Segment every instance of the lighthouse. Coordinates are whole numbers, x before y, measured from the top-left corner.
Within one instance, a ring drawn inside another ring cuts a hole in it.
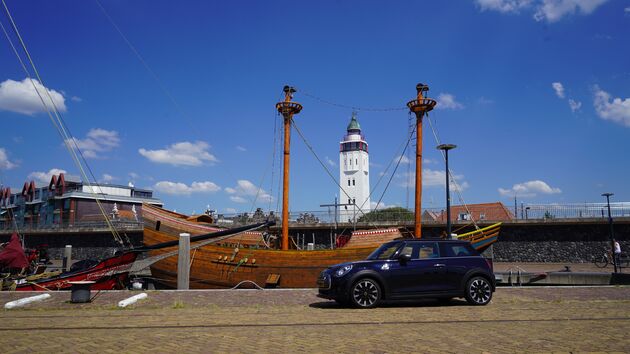
[[[355,112],[353,112],[350,122],[347,127],[347,132],[340,144],[339,164],[340,176],[339,180],[340,186],[340,191],[339,198],[340,204],[348,204],[342,206],[339,214],[341,222],[353,222],[364,214],[370,211],[370,204],[369,163],[368,144],[361,133],[361,129]]]

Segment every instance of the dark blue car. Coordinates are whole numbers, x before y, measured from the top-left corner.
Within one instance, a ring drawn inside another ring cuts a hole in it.
[[[371,308],[377,306],[381,300],[411,299],[424,297],[435,298],[446,301],[456,297],[464,297],[471,305],[485,305],[489,303],[495,290],[495,283],[490,261],[483,259],[468,241],[412,239],[394,241],[383,244],[364,260],[335,265],[323,271],[318,278],[319,297],[334,300],[343,305],[351,305],[361,308]]]

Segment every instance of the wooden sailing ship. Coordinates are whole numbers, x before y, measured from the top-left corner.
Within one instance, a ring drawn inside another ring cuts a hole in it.
[[[334,264],[365,259],[375,248],[386,242],[403,236],[397,228],[356,232],[343,247],[327,250],[306,250],[289,249],[288,204],[289,178],[290,135],[292,117],[301,111],[302,105],[291,100],[295,89],[285,86],[285,99],[275,106],[284,117],[284,154],[282,232],[281,245],[280,249],[270,249],[268,243],[262,240],[266,247],[260,247],[262,234],[258,232],[237,235],[216,244],[209,244],[199,248],[191,254],[190,284],[192,288],[218,288],[233,287],[243,282],[260,286],[292,288],[313,287],[318,274],[324,269]],[[148,246],[178,239],[180,233],[195,234],[217,230],[215,226],[200,220],[152,206],[146,205],[142,207],[144,223],[144,243]],[[420,209],[421,191],[422,117],[434,107],[435,101],[423,96],[428,89],[426,85],[418,85],[418,97],[408,103],[409,109],[417,115],[416,188],[415,237],[421,238]],[[177,257],[167,257],[151,266],[152,276],[160,282],[173,288],[177,282]],[[468,240],[479,250],[483,251],[497,240],[500,223],[459,236]],[[152,251],[151,256],[157,256],[166,252],[173,252],[173,247]]]

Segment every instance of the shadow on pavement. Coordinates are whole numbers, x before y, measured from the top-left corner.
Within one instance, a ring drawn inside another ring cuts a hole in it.
[[[469,306],[467,302],[463,299],[452,299],[448,301],[433,299],[421,299],[417,300],[408,300],[388,301],[384,301],[379,304],[378,308],[393,308],[416,307],[442,307],[465,306]],[[323,309],[342,309],[353,308],[349,305],[345,306],[334,301],[322,301],[309,304],[309,307]]]

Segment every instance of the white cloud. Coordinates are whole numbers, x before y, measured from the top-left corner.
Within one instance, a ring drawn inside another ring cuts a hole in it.
[[[475,0],[481,11],[491,10],[503,13],[509,13],[513,14],[518,13],[522,10],[529,10],[534,11],[533,18],[537,21],[555,22],[568,15],[579,13],[585,15],[591,14],[594,11],[601,5],[609,0]]]
[[[333,167],[336,166],[336,163],[331,159],[327,156],[325,158],[327,163],[331,166]]]
[[[445,180],[446,176],[444,170],[432,170],[428,168],[423,168],[422,177],[422,185],[427,188],[434,187],[445,187]],[[415,187],[415,172],[406,173],[406,172],[397,176],[403,178],[403,182],[399,183],[400,186],[405,187]],[[463,175],[454,175],[450,178],[454,178],[460,191],[466,190],[469,186],[469,182],[465,181]],[[452,180],[450,182],[450,190],[455,191],[456,187]]]
[[[9,161],[6,151],[4,148],[0,148],[0,169],[8,170],[16,167],[17,165],[13,162]]]
[[[85,158],[97,158],[102,157],[99,153],[110,151],[116,147],[118,147],[120,143],[120,139],[117,131],[110,131],[99,128],[92,128],[87,134],[86,139],[81,139],[73,138]],[[67,140],[71,145],[71,140]]]
[[[493,104],[494,102],[494,100],[481,96],[477,101],[479,104],[484,105]]]
[[[630,127],[630,98],[623,99],[619,98],[611,98],[610,94],[604,91],[597,86],[594,86],[594,107],[597,114],[601,119],[609,120],[627,127]]]
[[[537,7],[533,18],[538,21],[545,20],[549,22],[556,22],[566,15],[571,15],[575,13],[580,13],[584,15],[590,14],[599,6],[608,1],[609,0],[542,0]]]
[[[52,169],[51,169],[47,172],[33,172],[28,175],[27,179],[31,180],[35,180],[37,182],[41,184],[48,185],[53,175],[58,175],[61,173],[67,174],[66,170],[54,168]]]
[[[82,102],[82,99],[80,97],[76,96],[72,96],[70,99],[75,102]]]
[[[455,96],[451,94],[445,93],[440,93],[437,98],[437,103],[436,108],[441,109],[449,109],[456,110],[463,109],[464,107],[461,103],[457,102]]]
[[[625,15],[630,15],[630,7],[626,7],[624,10]]]
[[[574,112],[578,111],[581,107],[582,103],[578,101],[572,100],[574,99],[569,99],[568,102],[570,107],[572,111],[573,112]]]
[[[216,157],[207,151],[210,147],[209,144],[202,141],[198,141],[193,143],[189,142],[181,142],[170,145],[166,149],[156,150],[147,150],[143,148],[139,149],[140,154],[153,162],[170,164],[176,166],[180,165],[189,166],[199,166],[206,162],[213,164],[219,160]]]
[[[534,197],[538,194],[558,194],[562,191],[558,188],[553,188],[543,181],[539,180],[534,180],[527,182],[516,184],[510,189],[499,188],[498,190],[501,196],[512,196],[516,195],[520,197]]]
[[[252,202],[256,198],[260,202],[269,202],[273,200],[272,196],[267,193],[264,189],[256,187],[253,183],[247,180],[238,180],[237,184],[234,188],[228,187],[224,189],[226,193],[231,194],[230,199],[235,202],[240,203],[247,203],[249,198]]]
[[[237,148],[236,149],[239,151],[240,151],[244,152],[248,150],[244,147],[239,145],[235,147]]]
[[[552,84],[552,88],[553,88],[555,92],[558,97],[564,99],[565,97],[563,84],[559,82],[553,82]]]
[[[154,189],[159,192],[172,195],[189,195],[193,193],[212,193],[221,190],[219,186],[214,183],[209,181],[201,182],[194,182],[189,186],[183,183],[179,182],[163,181],[159,181],[154,185]]]
[[[400,155],[396,157],[395,157],[393,161],[394,163],[398,163],[399,159],[400,160],[400,164],[410,164],[411,162],[411,160],[407,157],[404,155]]]
[[[244,198],[240,196],[230,196],[230,198],[228,198],[234,202],[239,203],[247,203],[247,200]]]
[[[232,208],[225,208],[225,212],[227,213],[231,213],[233,214],[237,212],[236,209]]]
[[[33,115],[37,113],[46,111],[37,93],[41,94],[44,101],[51,110],[53,102],[60,112],[66,112],[65,99],[63,94],[52,89],[48,89],[52,101],[46,93],[46,89],[38,80],[33,80],[33,83],[27,78],[21,81],[16,81],[8,79],[0,84],[0,110],[10,111],[27,115]],[[37,87],[37,92],[33,85],[33,84]]]
[[[107,174],[103,174],[101,178],[101,181],[107,183],[111,183],[113,181],[117,179],[117,178],[111,175]]]
[[[389,205],[382,202],[378,204],[378,207],[376,201],[371,201],[370,204],[371,210],[384,209],[396,207],[400,206],[399,205],[393,204]]]
[[[477,5],[479,6],[482,11],[491,10],[498,11],[502,13],[516,13],[520,10],[527,7],[531,4],[532,0],[476,0]]]
[[[140,175],[134,172],[131,172],[128,174],[130,178],[135,179],[139,179],[140,177]]]

